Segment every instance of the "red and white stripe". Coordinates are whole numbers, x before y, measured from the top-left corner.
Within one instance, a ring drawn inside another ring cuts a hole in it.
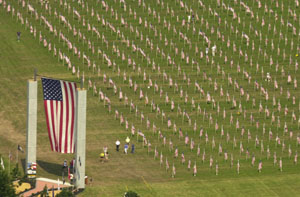
[[[72,82],[60,81],[63,98],[63,101],[49,100],[44,100],[44,104],[49,138],[52,151],[63,153],[74,153],[74,143],[75,119],[76,89],[76,83]]]

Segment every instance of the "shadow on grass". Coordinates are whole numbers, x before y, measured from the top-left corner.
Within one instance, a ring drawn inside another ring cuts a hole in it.
[[[25,164],[26,160],[25,159],[21,159],[21,163],[24,174],[26,174],[26,170],[25,166],[28,166],[26,165]]]
[[[37,160],[37,162],[38,166],[39,166],[44,170],[49,173],[57,176],[62,176],[64,172],[64,175],[67,175],[67,170],[63,171],[62,167],[63,166],[55,163],[51,163],[46,161]]]

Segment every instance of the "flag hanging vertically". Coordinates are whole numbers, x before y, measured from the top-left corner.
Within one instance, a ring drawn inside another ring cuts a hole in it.
[[[74,142],[73,138],[75,129],[75,119],[76,89],[76,82],[69,82],[65,81],[46,78],[42,78],[42,82],[44,99],[44,104],[49,138],[52,151],[63,153],[74,153]]]
[[[23,149],[19,144],[17,149],[19,150],[17,151],[22,151],[20,152],[24,153]]]

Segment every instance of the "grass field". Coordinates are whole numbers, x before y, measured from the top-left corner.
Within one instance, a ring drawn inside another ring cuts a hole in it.
[[[91,1],[83,8],[76,2],[69,2],[70,12],[58,3],[50,2],[51,11],[36,1],[29,3],[41,14],[79,50],[91,60],[91,68],[80,58],[75,57],[74,50],[68,50],[67,45],[51,32],[41,20],[36,20],[17,0],[10,3],[28,22],[26,29],[17,18],[0,7],[0,152],[7,159],[10,150],[13,155],[13,161],[16,161],[16,148],[18,143],[25,147],[26,137],[26,80],[33,77],[33,69],[37,67],[39,75],[68,80],[78,80],[61,60],[39,42],[39,34],[54,46],[70,58],[76,70],[80,68],[80,77],[85,71],[85,85],[87,89],[89,80],[111,100],[111,114],[107,107],[90,89],[88,93],[87,124],[87,161],[86,174],[94,180],[80,196],[121,196],[126,190],[133,190],[142,196],[284,196],[297,196],[300,190],[299,165],[294,165],[294,157],[299,148],[297,138],[299,134],[299,89],[293,85],[300,75],[296,64],[300,58],[295,56],[299,51],[299,14],[294,1],[279,1],[278,6],[273,2],[267,2],[268,12],[264,11],[265,1],[259,10],[257,1],[249,2],[250,11],[254,11],[254,19],[242,6],[231,1],[221,1],[226,5],[233,7],[241,20],[233,19],[233,14],[211,1],[203,1],[207,8],[199,7],[198,1],[186,1],[187,6],[200,16],[188,28],[186,8],[181,8],[179,1],[166,0],[164,6],[154,0],[140,7],[138,1],[128,1],[126,10],[117,1],[108,1],[109,8],[106,12],[102,5]],[[61,176],[61,166],[64,159],[70,160],[72,156],[51,152],[48,137],[43,108],[41,84],[39,81],[38,122],[38,176],[56,179]],[[114,141],[119,138],[123,147],[126,136],[130,136],[132,125],[143,132],[152,146],[149,152],[135,136],[131,139],[136,146],[136,153],[127,155],[114,151]],[[105,163],[99,163],[98,156],[104,146],[109,146],[110,160]],[[193,151],[178,136],[178,128],[183,129],[183,135],[195,141],[195,147]],[[139,108],[137,112],[118,100],[120,88],[129,101]],[[204,52],[208,45],[202,37],[197,35],[199,30],[204,31],[211,42],[208,63]],[[115,110],[123,114],[129,124],[128,132],[115,117]],[[103,81],[104,73],[112,79],[117,88],[117,93]],[[96,19],[96,13],[108,23],[121,32],[119,35]],[[66,17],[73,30],[69,28],[55,16],[54,10]],[[153,159],[155,146],[164,157],[161,168],[159,158]],[[206,103],[207,91],[214,98],[216,107]],[[73,35],[74,26],[86,37],[86,41]],[[88,30],[88,23],[97,28],[101,35],[98,39],[94,32]],[[132,44],[142,49],[150,61],[146,61],[140,52],[133,50]],[[136,94],[130,87],[129,78],[138,85]],[[71,7],[79,11],[82,19],[73,16]],[[37,31],[36,39],[29,31],[31,24]],[[211,46],[217,45],[217,55],[212,57]],[[105,53],[115,66],[108,67],[108,61],[103,59]],[[194,162],[197,162],[197,177],[192,176]],[[158,92],[154,91],[154,85],[148,89],[151,77],[153,84],[158,84]],[[258,161],[263,161],[262,173],[257,172]],[[221,20],[220,25],[217,17],[210,13],[209,8],[218,13]],[[171,178],[173,162],[176,167],[176,178]],[[272,82],[265,81],[267,71],[272,75]],[[181,165],[180,154],[184,152],[186,163]],[[128,62],[129,57],[136,62],[136,70]],[[283,172],[280,172],[278,163],[281,157],[283,162]],[[179,158],[174,158],[174,150],[177,146],[179,150]],[[119,21],[123,16],[128,23],[128,28]],[[204,94],[195,88],[194,82],[199,83]],[[17,42],[16,31],[21,31],[21,41]],[[93,53],[92,47],[102,50],[102,54]],[[295,11],[297,18],[290,16],[289,8]],[[248,46],[242,32],[246,33],[250,39]],[[170,168],[166,173],[165,158],[170,163]],[[219,169],[218,177],[214,174],[217,161]],[[174,146],[173,151],[168,150],[170,139]],[[187,161],[191,159],[191,171],[187,170]],[[178,32],[187,37],[186,41],[178,37]],[[237,174],[237,159],[240,163],[240,175]],[[196,156],[198,143],[201,150],[200,156]],[[175,110],[171,110],[171,100],[175,102]],[[274,152],[277,152],[277,162],[274,166]],[[171,128],[167,127],[168,117],[172,122]],[[168,88],[170,77],[173,81],[172,88]],[[267,159],[267,146],[270,150],[270,159]],[[19,153],[19,159],[25,159],[25,154]],[[150,122],[150,128],[145,127],[147,118]],[[292,83],[287,83],[288,75],[291,75]],[[273,131],[273,138],[269,140],[269,131]],[[228,162],[224,158],[224,152],[228,152]],[[169,64],[168,55],[176,64]],[[173,133],[174,122],[177,126],[176,134]],[[143,93],[145,98],[139,98],[140,89]],[[153,124],[156,124],[157,132],[153,133]],[[274,88],[275,79],[279,85],[278,89]],[[174,83],[178,83],[179,91],[175,90]],[[231,153],[233,157],[233,166],[230,167]],[[146,94],[149,98],[149,104],[145,104]],[[130,12],[137,12],[137,20]],[[254,81],[258,82],[259,88],[255,89]],[[275,140],[276,136],[282,140],[280,144]],[[253,155],[257,159],[251,167]],[[240,92],[242,86],[245,92],[243,97]],[[231,100],[227,102],[226,95],[227,91]],[[185,58],[181,59],[181,51],[184,51]],[[166,93],[170,102],[165,104]],[[241,137],[241,131],[244,126],[245,134]],[[95,16],[91,15],[91,9],[95,9]],[[224,96],[220,95],[221,86],[224,91]],[[204,150],[207,158],[202,162]],[[281,15],[286,25],[281,25]],[[203,127],[203,137],[198,136]],[[245,149],[241,154],[240,143]],[[266,25],[261,26],[263,16]],[[155,111],[150,103],[156,103]],[[210,157],[214,160],[210,169]],[[237,106],[233,107],[233,100],[236,100]],[[162,22],[157,22],[159,13]],[[146,117],[141,122],[141,113]],[[180,88],[184,94],[180,99]],[[145,28],[145,18],[149,24]],[[220,36],[215,32],[220,32],[225,37]],[[124,52],[126,60],[121,60]],[[92,68],[95,61],[96,72]],[[250,100],[245,100],[248,92]],[[158,131],[162,132],[162,137],[158,136]],[[274,12],[279,15],[276,21]],[[220,135],[223,126],[224,136]],[[207,132],[209,141],[204,138]],[[122,80],[125,72],[127,79]],[[139,16],[143,22],[139,25]],[[87,25],[83,26],[83,17]],[[174,27],[177,32],[176,36],[173,32]],[[252,77],[250,81],[245,73]],[[270,115],[266,114],[266,109],[270,111]],[[226,109],[226,118],[222,116]],[[165,136],[166,145],[162,145]],[[223,150],[219,154],[219,145]],[[292,152],[289,159],[289,147]],[[226,46],[229,39],[231,46]],[[235,128],[238,121],[240,128]],[[219,129],[214,129],[217,122]],[[259,145],[255,146],[257,137]],[[92,43],[89,49],[88,40]],[[260,113],[260,102],[263,109]],[[186,109],[188,116],[183,115]],[[195,100],[195,108],[191,105]],[[229,78],[234,82],[230,85]],[[287,22],[291,23],[292,27],[288,26]],[[230,137],[227,142],[227,132]],[[152,13],[155,9],[157,16]],[[244,57],[247,52],[248,60]],[[182,19],[186,24],[182,26]],[[189,56],[188,63],[185,56]],[[249,150],[248,157],[245,150]],[[194,25],[196,34],[192,29]],[[131,43],[128,47],[127,40]],[[233,120],[230,125],[231,115]],[[198,63],[192,63],[192,59]],[[101,72],[97,73],[99,67]]]

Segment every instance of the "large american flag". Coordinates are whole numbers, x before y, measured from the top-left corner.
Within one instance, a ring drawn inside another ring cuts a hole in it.
[[[52,151],[63,153],[74,153],[74,141],[75,121],[76,87],[76,82],[69,82],[65,81],[46,78],[42,78],[43,91],[44,99],[44,104],[49,138]]]

